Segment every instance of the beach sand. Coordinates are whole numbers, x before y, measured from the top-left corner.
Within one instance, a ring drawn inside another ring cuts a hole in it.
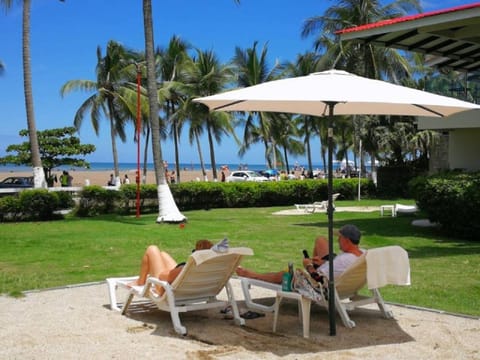
[[[337,315],[337,336],[329,336],[328,314],[322,306],[312,306],[311,314],[310,339],[302,338],[302,327],[297,314],[297,303],[289,301],[282,302],[277,333],[272,332],[272,313],[253,320],[246,320],[246,327],[237,326],[217,310],[191,312],[180,315],[182,323],[187,327],[188,334],[182,337],[174,332],[169,314],[147,305],[131,306],[126,317],[110,309],[106,283],[98,283],[27,293],[25,297],[17,299],[0,295],[0,359],[133,359],[138,358],[218,360],[275,359],[309,360],[326,358],[331,359],[480,359],[480,320],[437,312],[391,305],[395,319],[383,319],[377,308],[370,306],[352,312],[351,317],[358,325],[352,329],[345,328]],[[235,296],[239,301],[240,313],[246,311],[238,279],[233,279],[232,283]],[[269,302],[273,301],[271,292],[257,288],[252,288],[252,295]]]
[[[72,186],[76,187],[85,185],[88,181],[90,185],[106,186],[113,171],[107,170],[98,171],[90,170],[72,170],[68,173],[73,177]],[[204,179],[201,170],[186,170],[180,172],[180,181],[184,182],[202,180]],[[23,171],[0,171],[0,180],[10,176],[32,176],[34,173]],[[131,184],[134,184],[136,169],[125,171],[121,171],[119,175],[121,180],[123,180],[126,173],[128,175]],[[153,170],[147,172],[146,184],[155,184],[155,175]],[[211,170],[207,170],[207,179],[211,182],[213,179],[213,175]],[[59,178],[61,171],[54,171],[53,173]],[[61,185],[57,182],[54,186],[58,187]],[[216,174],[220,179],[220,171]]]

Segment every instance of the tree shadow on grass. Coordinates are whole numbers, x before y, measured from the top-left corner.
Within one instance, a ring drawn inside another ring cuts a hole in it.
[[[369,247],[375,247],[374,239],[379,238],[383,238],[380,246],[395,245],[399,245],[405,248],[408,252],[410,258],[429,258],[445,256],[452,256],[480,254],[480,242],[469,241],[461,239],[454,239],[445,235],[438,229],[434,227],[419,227],[411,225],[412,221],[419,218],[414,216],[388,217],[381,217],[377,219],[356,218],[350,215],[348,219],[334,219],[334,239],[337,240],[337,230],[345,224],[355,224],[362,232],[364,239],[367,239]],[[311,227],[328,228],[328,221],[326,216],[319,221],[296,223],[295,226],[304,226]],[[417,242],[412,245],[412,239],[421,238],[428,241]]]

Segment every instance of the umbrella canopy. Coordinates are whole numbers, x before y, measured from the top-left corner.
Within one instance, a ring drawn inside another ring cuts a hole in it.
[[[328,115],[328,103],[332,102],[336,103],[334,115],[359,115],[364,114],[420,116],[446,116],[469,109],[480,109],[478,105],[452,98],[438,95],[381,81],[362,77],[343,71],[331,70],[312,74],[305,76],[278,80],[197,99],[195,100],[208,106],[211,110],[280,112],[321,116]]]
[[[360,115],[364,114],[444,117],[459,112],[472,109],[480,109],[479,105],[385,82],[362,77],[343,71],[331,70],[300,77],[277,80],[219,94],[193,100],[207,105],[212,111],[240,111],[277,112],[312,115],[317,116],[328,116],[329,123],[328,130],[328,209],[329,271],[329,294],[334,294],[333,243],[333,204],[332,200],[333,186],[332,174],[333,170],[332,162],[333,144],[333,115]],[[334,296],[329,296],[329,307],[330,335],[336,335],[335,318],[335,303]]]

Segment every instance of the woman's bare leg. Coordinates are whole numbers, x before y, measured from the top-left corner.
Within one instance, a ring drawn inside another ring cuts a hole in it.
[[[142,258],[139,278],[135,281],[135,285],[144,285],[146,281],[148,275],[158,278],[162,280],[168,280],[168,275],[171,270],[175,268],[177,264],[173,258],[167,253],[160,250],[156,245],[150,245],[146,250]]]
[[[284,273],[283,271],[278,272],[264,273],[259,273],[243,268],[239,266],[236,270],[237,275],[244,277],[260,280],[272,283],[282,284],[282,277]]]

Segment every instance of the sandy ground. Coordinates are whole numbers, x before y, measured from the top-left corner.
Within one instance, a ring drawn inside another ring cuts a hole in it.
[[[181,315],[182,322],[187,327],[188,335],[184,336],[177,335],[174,331],[168,314],[146,305],[132,307],[126,317],[110,310],[106,284],[100,283],[27,293],[25,297],[18,299],[0,296],[0,359],[7,359],[121,359],[144,358],[175,359],[349,359],[480,359],[480,320],[391,305],[395,319],[383,319],[374,307],[358,309],[351,313],[351,317],[358,325],[353,329],[346,329],[337,316],[337,336],[329,336],[328,314],[319,306],[312,307],[310,339],[303,339],[301,325],[298,319],[296,303],[282,302],[277,334],[272,332],[272,314],[249,321],[244,327],[237,326],[217,310],[201,311]],[[233,279],[234,291],[238,300],[241,312],[246,311],[238,280]],[[262,301],[272,301],[272,294],[264,290],[256,290],[254,296]]]
[[[85,186],[87,179],[90,185],[96,185],[105,186],[111,177],[109,176],[114,172],[110,171],[74,170],[68,172],[73,177],[72,186]],[[203,180],[204,178],[201,171],[193,170],[187,170],[185,171],[181,171],[180,176],[181,176],[180,180],[183,182],[192,181]],[[32,176],[33,174],[29,172],[24,172],[18,171],[12,172],[0,171],[0,180],[10,176]],[[120,177],[122,181],[127,173],[131,183],[134,183],[136,170],[132,168],[132,170],[120,172]],[[146,184],[155,184],[155,175],[153,171],[149,171],[147,173]],[[207,179],[213,180],[212,172],[209,170],[207,173]],[[59,178],[62,172],[58,171],[53,173]],[[55,186],[59,187],[60,183],[56,183]],[[218,177],[220,177],[220,173],[218,171]]]

